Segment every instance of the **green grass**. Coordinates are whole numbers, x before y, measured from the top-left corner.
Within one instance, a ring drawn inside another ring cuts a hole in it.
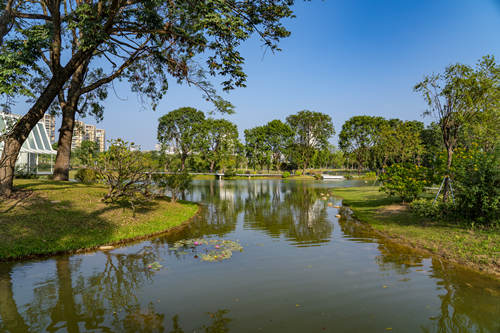
[[[162,232],[179,225],[193,217],[199,208],[197,204],[185,202],[172,203],[167,199],[158,199],[137,210],[134,218],[131,209],[102,203],[101,199],[106,190],[105,186],[38,180],[16,180],[14,184],[20,191],[17,199],[1,200],[0,205],[0,259],[14,259],[23,257],[93,248],[101,245],[118,243],[125,240],[130,240]]]
[[[392,237],[398,238],[403,242],[415,247],[422,248],[449,260],[500,276],[500,230],[485,230],[471,229],[461,225],[450,222],[434,221],[414,215],[407,206],[401,205],[397,199],[388,198],[385,194],[378,191],[378,187],[367,186],[365,187],[335,188],[332,193],[343,198],[344,204],[349,206],[359,220],[369,223],[374,229]]]

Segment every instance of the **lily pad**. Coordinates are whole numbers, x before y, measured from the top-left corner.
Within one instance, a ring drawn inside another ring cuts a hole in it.
[[[176,242],[170,249],[178,255],[185,255],[189,253],[188,251],[198,253],[193,257],[209,262],[215,262],[228,259],[232,257],[233,252],[237,251],[242,252],[244,248],[237,242],[229,240],[205,239],[198,238],[196,239],[189,239]]]

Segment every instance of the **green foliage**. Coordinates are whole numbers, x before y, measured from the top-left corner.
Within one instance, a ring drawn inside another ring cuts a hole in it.
[[[286,178],[290,177],[290,172],[286,171],[282,173],[282,178]]]
[[[376,139],[382,125],[385,121],[385,119],[381,117],[363,116],[354,116],[345,122],[339,135],[339,146],[346,156],[347,156],[357,165],[359,169],[367,168],[370,163],[370,151],[376,143]]]
[[[152,199],[150,171],[152,171],[152,162],[146,155],[141,153],[136,145],[127,142],[120,139],[110,141],[110,145],[107,151],[99,155],[94,167],[97,175],[97,179],[108,186],[108,191],[104,196],[103,201],[111,203],[128,203],[135,212],[136,205],[144,203]]]
[[[224,173],[224,177],[235,177],[236,175],[237,174],[235,169],[230,168],[230,169],[225,170]]]
[[[205,116],[203,112],[190,107],[183,107],[170,112],[159,119],[157,138],[164,149],[168,147],[173,147],[175,151],[178,155],[181,161],[181,170],[185,170],[185,163],[187,158],[191,155],[197,144],[201,139],[200,137],[202,124],[205,119]]]
[[[295,176],[301,176],[303,174],[302,171],[298,170],[295,171]]]
[[[234,162],[233,158],[240,145],[238,138],[238,133],[237,126],[228,120],[222,119],[215,119],[209,118],[201,123],[199,139],[197,143],[197,149],[204,160],[206,160],[209,165],[209,169],[212,173],[217,168],[220,170],[224,170],[228,167],[234,167]]]
[[[497,147],[496,153],[489,154],[479,149],[478,145],[475,145],[474,149],[465,150],[460,148],[455,151],[455,157],[452,170],[454,175],[454,184],[458,213],[465,219],[484,225],[493,224],[491,225],[499,224],[500,210],[500,147]]]
[[[420,167],[417,165],[409,163],[403,163],[399,164],[395,164],[387,168],[383,174],[379,175],[379,180],[383,183],[379,190],[386,193],[390,196],[399,196],[404,201],[411,201],[418,197],[419,194],[423,192],[424,187],[427,183],[425,176],[426,171],[424,167]]]
[[[322,180],[322,176],[321,172],[314,172],[313,175],[314,179],[318,180]]]
[[[153,178],[157,187],[158,187],[164,192],[166,190],[170,191],[171,195],[172,202],[176,202],[179,197],[186,191],[190,189],[192,184],[192,176],[186,171],[183,172],[170,174],[155,174]]]
[[[91,185],[89,184],[94,184],[97,180],[97,174],[95,170],[90,168],[82,168],[77,171],[77,172],[75,176],[76,180],[77,180],[84,184]]]
[[[440,216],[441,210],[438,203],[434,204],[433,205],[433,200],[431,200],[423,198],[419,198],[411,202],[410,205],[411,210],[418,216],[422,217],[433,218],[437,218]]]
[[[74,156],[80,160],[81,165],[86,166],[91,166],[92,162],[98,154],[99,152],[99,147],[97,143],[92,141],[84,140],[81,143],[80,147],[77,147],[74,151]]]
[[[16,167],[15,172],[15,178],[18,179],[37,179],[40,177],[33,171],[26,167]]]
[[[302,168],[304,171],[309,165],[314,155],[317,150],[325,149],[328,145],[328,141],[335,133],[331,117],[329,115],[318,112],[303,110],[294,115],[287,116],[287,123],[294,132],[294,142],[292,147],[293,153],[293,157]]]

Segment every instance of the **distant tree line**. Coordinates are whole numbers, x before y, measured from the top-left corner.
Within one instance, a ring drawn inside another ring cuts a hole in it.
[[[331,117],[323,113],[304,110],[288,117],[285,122],[278,120],[273,120],[264,125],[255,127],[244,131],[244,143],[240,142],[237,126],[229,121],[224,119],[206,118],[203,112],[190,107],[183,107],[170,112],[159,119],[158,132],[158,139],[164,151],[173,149],[174,155],[165,155],[166,161],[165,165],[166,169],[183,171],[187,169],[191,171],[220,171],[224,172],[241,168],[257,170],[289,170],[313,168],[341,167],[343,163],[342,153],[328,142],[335,133]]]

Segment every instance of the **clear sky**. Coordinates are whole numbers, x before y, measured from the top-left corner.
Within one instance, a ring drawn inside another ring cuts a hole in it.
[[[285,23],[292,35],[280,44],[283,51],[273,55],[262,48],[260,42],[255,38],[242,45],[241,51],[246,60],[245,69],[248,75],[247,88],[240,88],[223,95],[237,107],[234,115],[215,115],[237,123],[241,136],[244,129],[264,124],[273,119],[285,119],[287,115],[306,109],[326,113],[332,117],[337,135],[344,121],[355,115],[373,115],[407,120],[416,119],[427,123],[431,120],[420,117],[425,107],[422,98],[413,91],[413,86],[427,74],[441,71],[451,63],[460,62],[473,65],[481,56],[492,53],[500,62],[500,0],[396,0],[392,1],[360,0],[314,0],[310,2],[297,1],[294,9],[297,17]],[[202,99],[202,93],[195,88],[175,85],[173,79],[168,94],[160,104],[156,112],[142,108],[138,98],[130,92],[126,84],[116,84],[105,104],[104,121],[97,126],[106,129],[108,138],[123,138],[141,145],[144,150],[153,149],[156,142],[157,121],[160,116],[180,106],[193,106],[205,112],[213,108]],[[23,106],[18,105],[15,111],[22,113]],[[90,117],[85,122],[95,123]]]

